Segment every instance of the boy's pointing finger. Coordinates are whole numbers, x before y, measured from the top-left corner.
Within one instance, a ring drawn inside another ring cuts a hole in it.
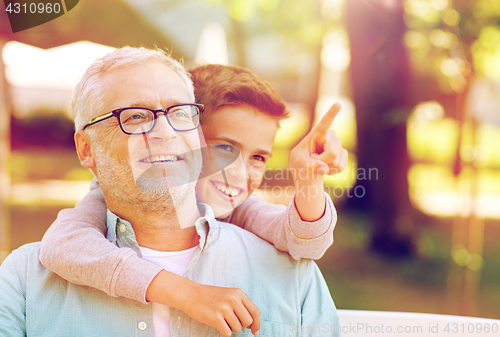
[[[328,111],[322,118],[318,124],[314,127],[314,131],[316,132],[325,133],[329,130],[336,116],[339,112],[342,106],[340,102],[336,102],[336,103],[332,105]]]

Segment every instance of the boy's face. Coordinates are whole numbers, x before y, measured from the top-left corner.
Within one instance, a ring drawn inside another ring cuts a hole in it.
[[[221,217],[226,215],[243,202],[261,183],[265,168],[265,163],[269,158],[278,126],[277,121],[253,108],[234,105],[236,106],[225,106],[211,113],[203,121],[202,127],[206,142],[210,149],[213,167],[226,167],[223,171],[217,171],[213,174],[198,181],[196,189],[198,200],[212,206],[216,217]],[[230,166],[221,165],[220,161],[230,161]]]

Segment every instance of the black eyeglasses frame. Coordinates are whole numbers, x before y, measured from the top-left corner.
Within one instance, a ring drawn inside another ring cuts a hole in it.
[[[161,112],[166,116],[167,121],[174,131],[181,132],[185,132],[195,130],[200,124],[201,116],[204,110],[204,105],[196,103],[184,103],[180,104],[173,105],[165,109],[152,109],[141,107],[128,107],[117,109],[103,115],[94,118],[84,125],[83,130],[90,126],[102,121],[106,120],[112,117],[116,117],[122,131],[123,132],[128,135],[135,135],[146,134],[152,131],[156,125],[156,121],[158,117],[157,114]],[[154,117],[153,122],[150,129],[146,131],[142,132],[128,132],[124,130],[120,117],[121,113],[126,110],[130,110],[131,109],[142,109],[147,110],[153,113]],[[182,130],[174,127],[168,117],[168,112],[172,109],[181,106],[194,106],[197,108],[199,116],[197,125],[189,129]]]

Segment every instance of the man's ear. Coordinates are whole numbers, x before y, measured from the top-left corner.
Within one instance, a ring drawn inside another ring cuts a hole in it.
[[[92,148],[89,136],[85,132],[80,130],[81,131],[76,132],[74,136],[75,143],[78,156],[82,166],[87,168],[92,169],[96,166],[94,158],[92,151]]]

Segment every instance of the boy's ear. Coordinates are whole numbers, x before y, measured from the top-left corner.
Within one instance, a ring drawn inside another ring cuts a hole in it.
[[[74,137],[77,153],[82,166],[87,168],[92,169],[96,166],[94,158],[92,151],[92,148],[89,136],[85,132],[80,130],[80,131],[76,132]]]

